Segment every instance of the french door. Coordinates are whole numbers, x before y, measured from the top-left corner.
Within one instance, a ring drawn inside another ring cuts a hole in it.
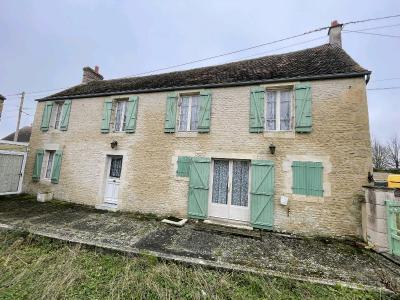
[[[249,222],[250,218],[249,201],[249,176],[250,162],[245,160],[231,160],[217,159],[213,161],[212,173],[213,173],[211,184],[212,186],[211,196],[209,202],[209,216],[211,217],[235,220],[245,222]]]

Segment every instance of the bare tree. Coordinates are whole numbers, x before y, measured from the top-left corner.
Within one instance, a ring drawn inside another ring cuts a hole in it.
[[[372,157],[374,168],[379,169],[384,169],[388,167],[389,166],[388,159],[388,149],[377,140],[375,139],[373,140],[372,153]]]
[[[394,136],[388,144],[387,146],[388,156],[388,161],[391,166],[397,169],[399,169],[400,163],[400,139],[396,136]]]

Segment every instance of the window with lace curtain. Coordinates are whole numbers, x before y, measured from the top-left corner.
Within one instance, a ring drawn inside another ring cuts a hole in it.
[[[288,131],[292,129],[292,102],[293,94],[292,89],[268,90],[267,88],[265,95],[265,131]]]
[[[197,131],[198,126],[199,102],[199,95],[185,95],[180,97],[178,104],[178,113],[179,111],[178,120],[178,131]]]
[[[115,114],[114,121],[115,125],[114,126],[114,130],[117,132],[121,132],[125,131],[127,115],[127,100],[117,100],[115,103]]]

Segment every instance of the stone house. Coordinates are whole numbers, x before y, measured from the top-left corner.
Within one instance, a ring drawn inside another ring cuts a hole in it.
[[[342,49],[340,37],[341,25],[333,24],[329,32],[330,42],[317,47],[289,53],[182,71],[139,77],[104,80],[97,69],[84,68],[83,83],[45,98],[39,99],[35,115],[26,173],[24,187],[26,192],[51,191],[55,198],[94,206],[101,209],[135,211],[237,224],[256,228],[310,234],[355,236],[361,234],[360,208],[357,199],[363,195],[362,185],[367,183],[368,172],[372,170],[366,87],[370,72],[359,65]]]

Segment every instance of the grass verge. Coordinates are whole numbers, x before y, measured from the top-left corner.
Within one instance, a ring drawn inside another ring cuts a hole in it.
[[[204,269],[200,267],[190,267],[174,263],[159,262],[155,257],[147,255],[135,258],[131,258],[116,254],[105,253],[75,245],[22,233],[0,230],[0,299],[176,299],[297,299],[310,298],[319,299],[323,298],[338,299],[389,299],[390,295],[383,295],[374,292],[355,290],[338,286],[333,287],[285,279],[258,276],[246,273],[232,272],[226,272]]]

